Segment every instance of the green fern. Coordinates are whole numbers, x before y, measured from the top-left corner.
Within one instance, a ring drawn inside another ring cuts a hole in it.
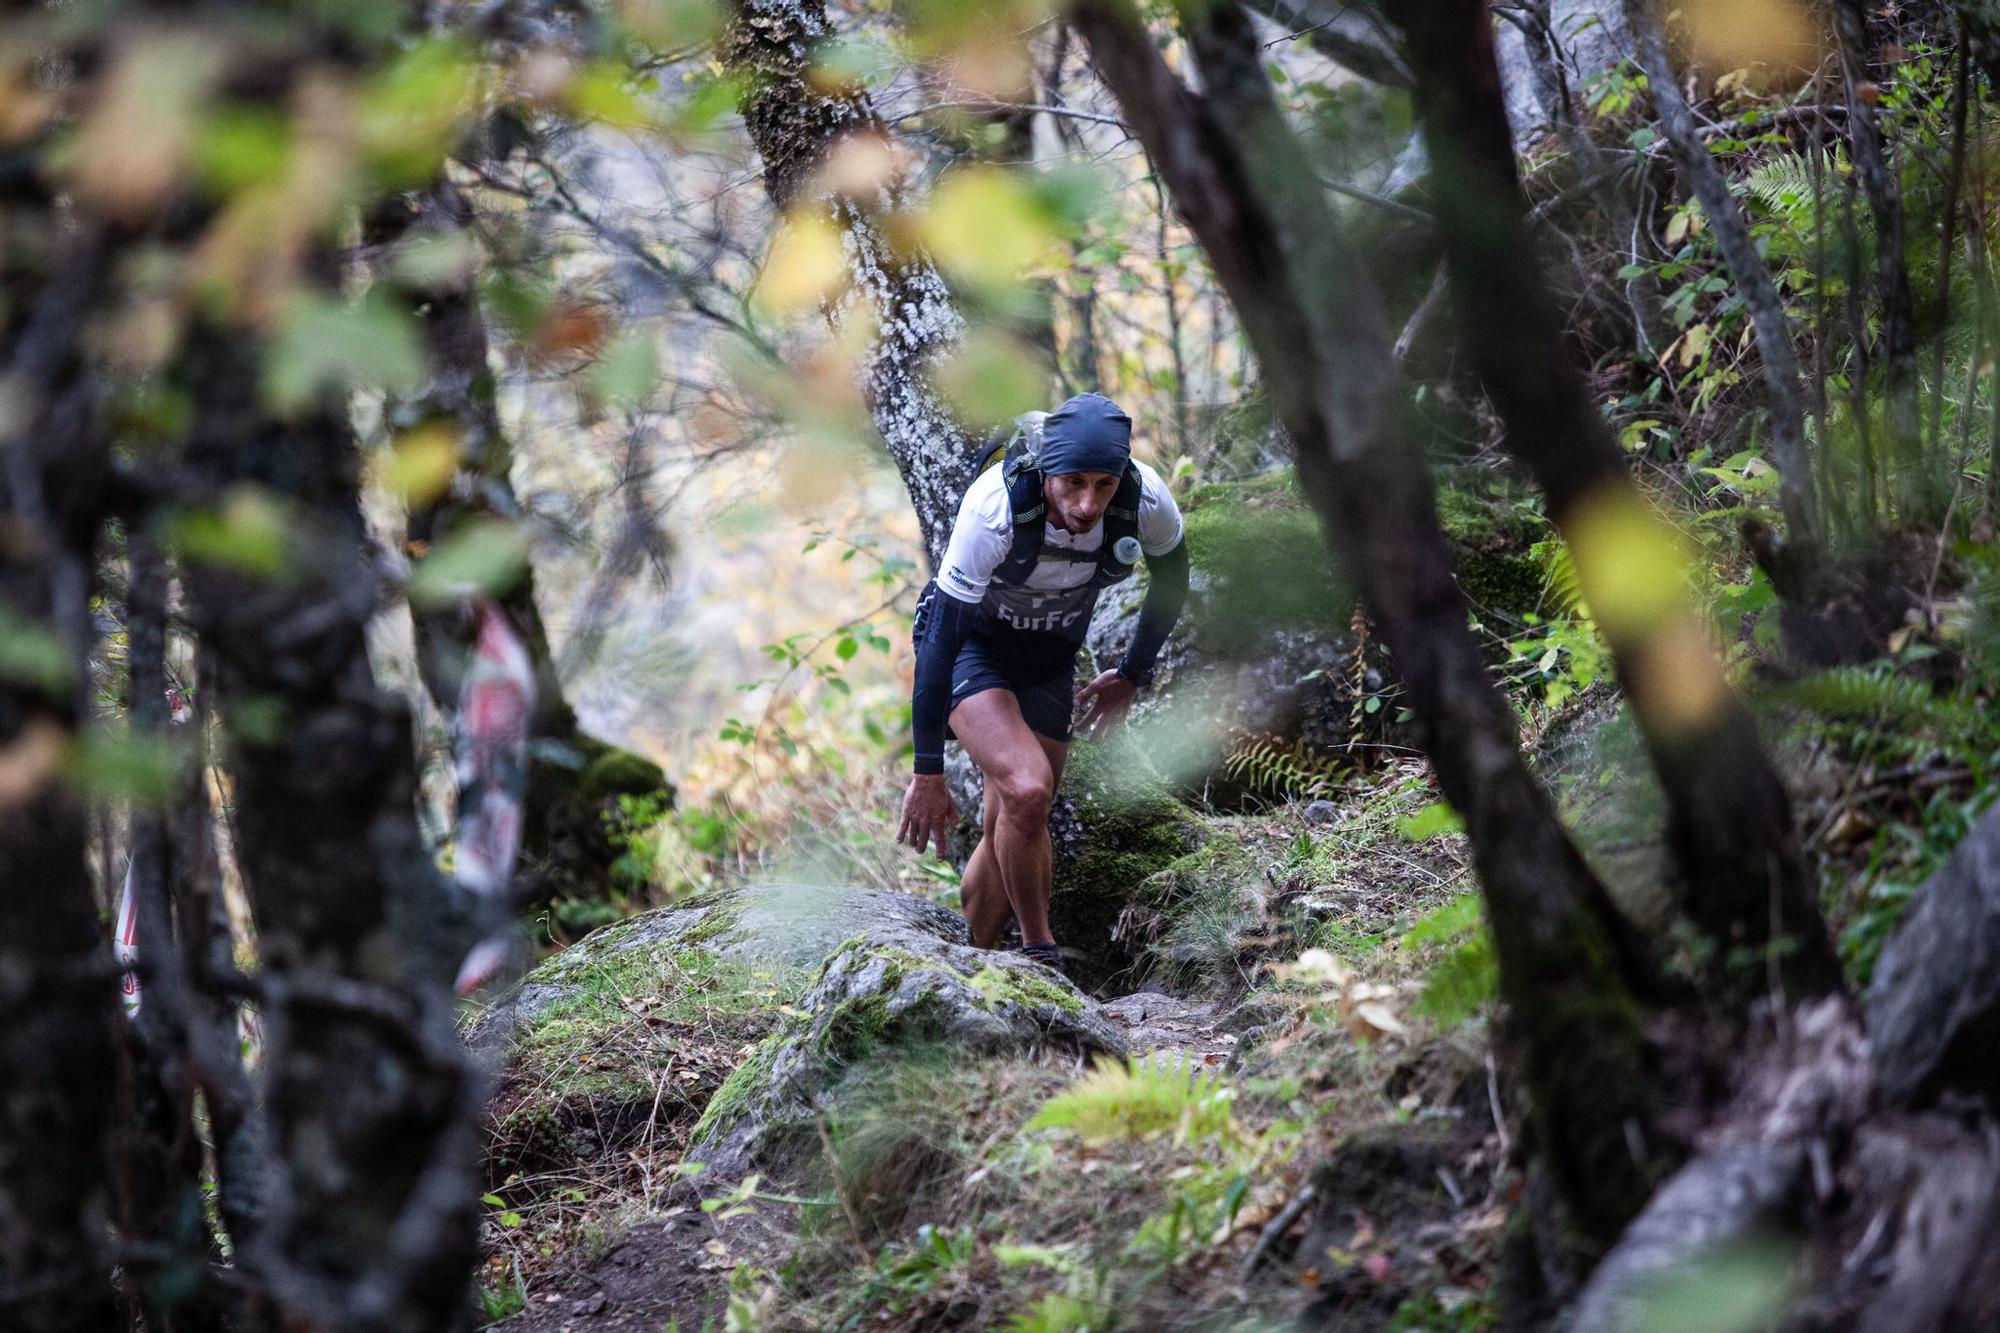
[[[1877,666],[1849,666],[1824,670],[1780,690],[1780,697],[1829,719],[1922,728],[1953,734],[1967,732],[1979,723],[1978,713],[1954,699],[1940,697],[1924,682],[1895,674],[1893,670]]]
[[[1348,770],[1337,761],[1320,754],[1302,740],[1287,742],[1268,734],[1241,732],[1232,735],[1222,764],[1225,774],[1248,790],[1280,800],[1308,800],[1327,795],[1345,780]]]
[[[1532,544],[1529,549],[1530,555],[1541,568],[1545,579],[1543,606],[1545,614],[1552,616],[1569,616],[1575,614],[1582,601],[1581,589],[1575,564],[1566,544],[1559,539],[1552,538]]]
[[[1771,213],[1788,216],[1810,214],[1815,190],[1813,163],[1803,154],[1785,153],[1759,166],[1744,179],[1745,189]],[[1823,178],[1831,176],[1834,170],[1833,162],[1823,160],[1820,169]]]
[[[1159,1058],[1099,1061],[1092,1071],[1049,1101],[1027,1127],[1068,1129],[1089,1142],[1144,1138],[1170,1132],[1185,1140],[1201,1139],[1233,1130],[1232,1090],[1212,1071]]]

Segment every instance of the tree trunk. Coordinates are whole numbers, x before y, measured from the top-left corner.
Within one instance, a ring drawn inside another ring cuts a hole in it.
[[[124,1027],[125,1114],[120,1152],[123,1234],[158,1257],[128,1270],[149,1328],[171,1333],[219,1327],[218,1313],[204,1297],[202,1279],[211,1257],[202,1207],[202,1148],[193,1117],[196,1083],[190,1025],[194,1002],[183,963],[188,924],[171,889],[191,878],[174,867],[173,806],[135,803],[131,822],[129,878],[135,906],[142,1004]],[[167,568],[165,552],[150,534],[135,530],[127,535],[126,622],[130,688],[127,715],[133,737],[169,745],[167,650]],[[211,1108],[208,1122],[221,1140],[234,1131],[235,1118],[222,1108]],[[175,795],[198,796],[185,782],[176,782]]]
[[[1930,519],[1939,503],[1935,476],[1923,459],[1913,301],[1906,262],[1900,180],[1888,164],[1872,91],[1865,93],[1860,85],[1872,83],[1866,28],[1867,19],[1862,0],[1835,0],[1833,7],[1848,113],[1848,128],[1855,175],[1873,217],[1877,283],[1882,304],[1882,356],[1889,455],[1895,467],[1899,516],[1906,522]]]
[[[1766,384],[1770,448],[1780,475],[1780,501],[1792,543],[1808,553],[1817,546],[1820,514],[1805,440],[1801,373],[1782,296],[1749,231],[1746,215],[1702,140],[1669,58],[1663,26],[1654,0],[1623,0],[1626,19],[1662,130],[1690,189],[1699,200],[1721,255],[1749,310]]]
[[[215,656],[236,800],[237,855],[256,916],[263,970],[255,980],[266,1036],[263,1118],[269,1160],[257,1243],[239,1249],[239,1260],[299,1328],[425,1330],[454,1326],[460,1320],[477,1251],[477,1119],[484,1088],[454,1032],[451,980],[470,939],[465,910],[432,860],[414,817],[414,754],[406,705],[374,684],[364,632],[382,589],[369,560],[357,493],[359,457],[342,398],[319,401],[291,421],[268,417],[257,398],[259,347],[232,330],[210,328],[188,357],[197,410],[187,456],[198,485],[214,495],[247,487],[287,513],[286,569],[277,579],[207,562],[189,566],[193,621]]]
[[[891,245],[877,210],[895,191],[890,187],[874,191],[877,198],[837,197],[830,201],[831,216],[842,235],[852,276],[852,291],[827,314],[836,323],[851,316],[872,319],[874,334],[862,368],[863,391],[875,423],[908,490],[933,565],[941,557],[964,488],[972,476],[974,437],[940,398],[929,378],[958,345],[965,325],[942,278],[927,256]],[[817,46],[832,35],[823,0],[737,0],[724,44],[725,60],[745,86],[740,111],[763,163],[766,191],[780,212],[819,206],[814,178],[846,146],[877,140],[886,148],[889,133],[863,90],[812,77]]]
[[[1437,522],[1433,497],[1369,276],[1338,243],[1314,178],[1272,99],[1254,32],[1238,10],[1224,6],[1186,12],[1183,21],[1207,94],[1196,96],[1167,69],[1146,29],[1120,0],[1085,0],[1072,11],[1104,77],[1235,305],[1297,454],[1302,483],[1365,608],[1396,661],[1441,787],[1465,818],[1495,940],[1509,1019],[1525,1048],[1537,1141],[1583,1234],[1605,1245],[1648,1196],[1652,1167],[1633,1153],[1648,1124],[1635,987],[1650,970],[1644,952],[1568,839],[1548,798],[1523,765],[1509,711],[1484,670]]]
[[[618,796],[671,798],[674,790],[657,763],[584,732],[568,701],[537,602],[533,568],[524,562],[519,575],[489,594],[518,632],[535,665],[537,705],[531,735],[558,748],[559,754],[540,746],[531,758],[522,832],[522,857],[512,896],[520,902],[544,901],[560,893],[601,897],[620,851],[607,836],[606,818]],[[448,489],[410,504],[407,533],[413,548],[434,549],[483,520],[520,518],[511,478],[512,450],[499,416],[487,332],[478,301],[476,271],[470,267],[416,292],[430,373],[424,392],[398,406],[412,427],[439,421],[456,430],[459,468]],[[475,609],[462,602],[411,607],[420,677],[443,716],[455,725],[464,674],[477,634]],[[366,222],[371,246],[383,250],[416,233],[470,236],[472,208],[453,182],[443,177],[415,197],[386,198]]]
[[[38,671],[0,671],[0,888],[6,895],[6,925],[0,929],[0,1327],[64,1333],[99,1333],[119,1321],[105,1241],[109,1216],[108,1137],[113,1109],[117,1007],[110,953],[100,923],[86,856],[86,811],[56,769],[85,712],[88,690],[89,599],[108,441],[93,410],[82,350],[85,326],[107,287],[115,249],[105,224],[87,216],[64,218],[30,158],[9,155],[0,174],[0,218],[10,239],[0,269],[0,347],[13,400],[0,446],[0,635],[43,664]]]
[[[1758,739],[1754,721],[1726,684],[1700,616],[1683,595],[1673,567],[1622,573],[1609,567],[1643,541],[1673,550],[1663,522],[1650,517],[1615,443],[1569,356],[1528,236],[1513,152],[1507,134],[1485,0],[1397,0],[1391,10],[1408,34],[1419,107],[1435,171],[1433,201],[1450,270],[1461,340],[1505,426],[1506,441],[1548,497],[1550,516],[1571,544],[1585,595],[1614,652],[1619,674],[1667,797],[1670,841],[1681,876],[1683,908],[1720,949],[1778,950],[1775,963],[1796,991],[1815,993],[1839,989],[1842,975],[1803,860],[1788,796]],[[1612,538],[1600,535],[1608,522],[1650,525]],[[1760,967],[1747,988],[1762,991],[1767,975]]]

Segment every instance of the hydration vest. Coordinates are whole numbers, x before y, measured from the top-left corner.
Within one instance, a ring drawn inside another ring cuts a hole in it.
[[[998,462],[1009,503],[1012,525],[1011,550],[992,574],[996,581],[1013,585],[1023,585],[1038,563],[1045,538],[1046,504],[1043,490],[1044,476],[1038,464],[1035,447],[1040,437],[1042,413],[1025,414],[1013,435],[1004,442],[989,439],[974,473],[975,477]],[[1139,561],[1138,516],[1143,481],[1136,465],[1128,460],[1118,487],[1102,515],[1103,539],[1097,551],[1097,570],[1085,587],[1100,589],[1130,577]]]

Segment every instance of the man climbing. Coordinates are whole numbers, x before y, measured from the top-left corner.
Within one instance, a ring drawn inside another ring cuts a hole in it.
[[[1131,419],[1106,397],[1082,393],[1018,434],[1000,465],[981,472],[964,496],[937,578],[919,602],[913,707],[914,774],[904,800],[899,839],[918,850],[933,842],[941,857],[959,817],[942,775],[946,725],[984,775],[983,835],[964,872],[960,897],[975,945],[991,949],[1011,917],[1019,923],[1024,954],[1053,965],[1061,959],[1048,922],[1053,857],[1047,817],[1064,767],[1075,707],[1084,710],[1079,726],[1092,737],[1124,719],[1186,601],[1188,568],[1179,509],[1158,473],[1130,456]],[[1075,690],[1075,665],[1101,589],[1131,575],[1143,552],[1151,579],[1132,643],[1121,664]]]

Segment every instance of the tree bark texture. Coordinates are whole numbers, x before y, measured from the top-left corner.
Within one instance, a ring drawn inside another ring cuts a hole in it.
[[[965,324],[940,273],[924,253],[898,250],[883,227],[882,212],[893,206],[894,186],[883,185],[866,198],[841,196],[827,202],[846,251],[853,289],[829,311],[829,319],[869,318],[875,331],[862,368],[863,391],[874,421],[911,497],[932,563],[941,557],[964,488],[972,476],[974,438],[940,397],[929,378],[961,341]],[[888,148],[888,132],[865,92],[852,86],[830,87],[813,76],[817,47],[832,35],[823,0],[737,0],[724,44],[726,63],[746,81],[740,111],[764,165],[763,178],[772,203],[781,211],[820,206],[815,178],[844,146],[876,140]]]
[[[1584,589],[1614,650],[1620,679],[1664,788],[1684,910],[1720,948],[1780,949],[1778,964],[1796,991],[1816,994],[1841,987],[1841,972],[1801,852],[1789,798],[1757,735],[1755,722],[1729,688],[1693,605],[1672,585],[1660,615],[1611,615],[1613,596],[1596,597],[1591,545],[1573,541],[1596,512],[1645,513],[1645,502],[1630,479],[1618,448],[1569,355],[1528,234],[1515,159],[1507,134],[1485,0],[1396,0],[1391,11],[1408,34],[1420,112],[1433,164],[1433,202],[1450,271],[1462,343],[1505,427],[1506,446],[1525,463],[1548,499],[1550,517],[1573,545]],[[1640,574],[1671,585],[1679,572],[1668,568]],[[1750,981],[1760,991],[1766,979],[1760,967]]]
[[[1648,1125],[1635,983],[1649,971],[1644,952],[1568,839],[1547,796],[1522,763],[1510,714],[1484,669],[1437,522],[1433,495],[1395,374],[1379,304],[1355,256],[1339,245],[1315,182],[1270,93],[1254,32],[1239,10],[1219,5],[1182,18],[1207,93],[1195,95],[1168,70],[1145,27],[1120,0],[1086,0],[1071,11],[1109,85],[1236,308],[1297,454],[1301,482],[1368,613],[1396,661],[1442,789],[1466,820],[1498,953],[1503,996],[1525,1049],[1537,1141],[1583,1234],[1607,1244],[1651,1190],[1651,1169],[1630,1147]]]
[[[1895,487],[1899,512],[1906,522],[1930,517],[1937,487],[1923,457],[1913,300],[1905,256],[1902,197],[1899,179],[1889,163],[1872,95],[1863,91],[1862,85],[1872,83],[1863,0],[1834,0],[1833,9],[1848,110],[1848,128],[1855,175],[1873,216],[1877,287],[1882,305],[1881,355],[1887,409],[1885,423],[1897,479]]]
[[[1735,1062],[1733,1103],[1703,1133],[1704,1150],[1666,1182],[1590,1279],[1569,1325],[1580,1333],[1626,1330],[1656,1296],[1656,1281],[1775,1240],[1790,1252],[1789,1307],[1775,1326],[1798,1329],[1943,1333],[2000,1326],[2000,1264],[1991,1241],[2000,1217],[2000,1089],[1990,1054],[2000,1027],[2000,978],[1994,966],[2000,885],[2000,810],[1985,815],[1917,895],[1881,957],[1861,1016],[1841,997],[1800,1005]]]
[[[1807,549],[1817,545],[1821,519],[1804,431],[1802,377],[1784,302],[1768,266],[1758,252],[1742,207],[1703,141],[1670,60],[1662,21],[1655,0],[1623,0],[1625,17],[1663,134],[1688,186],[1701,205],[1722,258],[1749,310],[1766,386],[1770,449],[1780,475],[1780,502],[1792,542]]]
[[[532,754],[523,811],[522,856],[512,896],[517,901],[542,901],[562,892],[601,896],[619,851],[607,836],[606,816],[618,796],[671,798],[673,790],[657,763],[584,732],[569,703],[538,605],[533,567],[524,562],[517,576],[489,593],[520,636],[535,666],[536,707],[531,736],[560,747],[564,755]],[[511,479],[513,450],[499,416],[486,324],[478,302],[476,270],[469,268],[415,292],[430,370],[424,392],[395,406],[399,426],[443,422],[456,431],[459,465],[448,489],[409,507],[407,535],[412,545],[434,550],[482,519],[519,520],[521,513]],[[443,716],[455,724],[464,674],[477,637],[476,609],[462,601],[411,607],[420,678]],[[470,238],[472,207],[453,182],[442,176],[429,190],[383,200],[366,223],[371,246],[385,249],[416,233]]]
[[[85,714],[89,601],[108,443],[93,410],[82,349],[84,327],[107,288],[115,247],[104,223],[85,217],[65,222],[29,154],[35,145],[10,151],[0,170],[0,216],[8,241],[0,256],[0,350],[12,405],[0,453],[0,634],[60,645],[63,670],[42,678],[0,673],[0,893],[5,899],[5,927],[0,929],[0,1327],[81,1333],[100,1333],[118,1320],[105,1241],[110,1210],[109,1141],[115,1091],[117,1002],[109,947],[99,919],[86,857],[87,829],[83,804],[57,774],[57,764]]]
[[[296,1328],[410,1330],[451,1327],[460,1318],[477,1249],[477,1118],[484,1087],[454,1033],[451,980],[470,939],[465,907],[433,862],[414,817],[414,754],[406,705],[374,684],[364,630],[383,587],[369,560],[357,495],[359,456],[342,399],[317,402],[291,420],[272,419],[258,400],[258,347],[233,329],[209,329],[188,359],[197,412],[187,455],[197,482],[212,494],[255,494],[287,515],[286,567],[276,578],[217,563],[191,563],[192,619],[216,660],[236,803],[237,856],[256,917],[262,969],[256,980],[267,1042],[259,1140],[268,1145],[258,1231],[238,1259]]]

